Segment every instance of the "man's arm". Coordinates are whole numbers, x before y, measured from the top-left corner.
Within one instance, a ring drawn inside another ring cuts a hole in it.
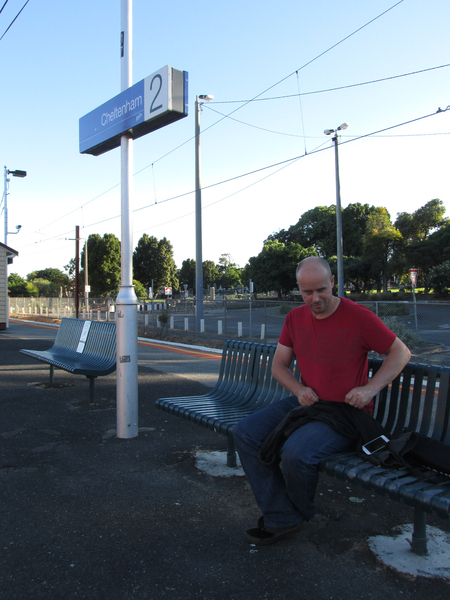
[[[345,396],[345,402],[358,408],[362,408],[382,389],[387,385],[400,373],[411,357],[411,352],[403,342],[397,337],[392,345],[386,353],[386,357],[378,372],[369,381],[365,386],[354,388]]]
[[[289,367],[294,357],[294,353],[293,349],[278,343],[274,357],[272,367],[272,375],[282,386],[298,398],[300,405],[306,406],[311,405],[319,400],[315,392],[310,388],[303,385],[292,373]]]

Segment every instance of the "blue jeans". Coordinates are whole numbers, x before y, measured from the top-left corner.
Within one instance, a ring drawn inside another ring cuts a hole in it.
[[[234,432],[236,447],[240,457],[241,463],[250,483],[258,505],[262,512],[265,526],[278,528],[294,526],[303,520],[310,520],[315,514],[315,496],[319,475],[317,465],[325,457],[333,453],[346,450],[354,444],[352,440],[336,432],[324,422],[313,421],[303,426],[293,433],[285,442],[281,452],[282,470],[279,465],[265,466],[258,460],[258,452],[264,440],[281,422],[290,410],[299,406],[297,397],[293,396],[273,403],[240,421],[235,427]]]

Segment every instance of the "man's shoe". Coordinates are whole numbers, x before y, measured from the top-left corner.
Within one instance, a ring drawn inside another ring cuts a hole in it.
[[[244,539],[251,544],[260,545],[268,545],[273,543],[284,537],[300,530],[303,525],[303,520],[295,526],[284,528],[266,528],[264,525],[264,518],[260,517],[258,521],[258,527],[247,530],[244,536]]]

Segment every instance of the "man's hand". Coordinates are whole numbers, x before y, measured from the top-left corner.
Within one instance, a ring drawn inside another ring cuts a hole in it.
[[[364,408],[368,404],[375,394],[374,394],[372,389],[368,389],[367,386],[353,388],[345,397],[345,402],[348,404],[357,408]]]
[[[317,402],[319,399],[316,394],[311,388],[307,387],[303,387],[297,394],[300,405],[305,406],[310,406]]]

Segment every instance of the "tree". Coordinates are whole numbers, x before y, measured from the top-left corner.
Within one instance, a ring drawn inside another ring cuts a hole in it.
[[[193,258],[184,260],[180,269],[177,274],[181,287],[184,284],[188,286],[188,289],[195,289],[196,281],[196,262]]]
[[[343,249],[344,256],[359,257],[363,255],[364,249],[363,239],[366,232],[369,217],[376,210],[374,206],[371,207],[367,204],[354,203],[347,206],[342,212]]]
[[[148,298],[148,295],[147,290],[143,285],[142,283],[136,280],[133,280],[133,284],[135,289],[136,296],[137,296],[139,300],[144,300]]]
[[[210,287],[218,282],[220,277],[219,267],[211,260],[207,260],[203,262],[203,279],[205,287]]]
[[[241,269],[233,262],[230,254],[222,254],[219,259],[218,272],[219,272],[218,283],[225,289],[229,289],[241,284]]]
[[[277,291],[280,299],[283,295],[287,295],[296,286],[295,271],[297,266],[300,261],[309,256],[316,256],[318,252],[313,248],[303,248],[300,244],[292,243],[284,244],[276,240],[271,240],[264,244],[263,249],[258,256],[249,258],[249,263],[245,269],[245,275],[253,280],[256,292],[264,292]]]
[[[153,281],[155,291],[166,286],[172,287],[174,291],[179,290],[179,281],[175,262],[173,258],[173,249],[171,243],[165,237],[158,241],[156,237],[145,234],[140,238],[133,254],[133,268],[135,278],[143,284],[146,288],[150,288]]]
[[[425,292],[428,292],[431,284],[429,280],[429,276],[431,269],[450,259],[450,223],[446,223],[426,239],[422,241],[410,244],[406,249],[405,254],[406,261],[411,267],[419,269],[419,281],[425,286]]]
[[[297,243],[305,247],[314,247],[319,255],[327,259],[336,254],[337,250],[336,215],[336,208],[334,204],[330,206],[318,206],[305,212],[300,218],[298,222],[287,230],[282,230],[276,234],[272,234],[266,241],[277,240],[285,244],[292,242]],[[354,203],[347,206],[342,212],[343,250],[344,256],[360,256],[363,252],[363,237],[365,233],[369,216],[376,208],[367,204]]]
[[[429,281],[432,288],[437,294],[442,295],[447,295],[450,287],[450,260],[434,267],[430,270],[429,277]]]
[[[336,241],[336,210],[334,205],[328,207],[324,206],[318,206],[305,212],[296,224],[290,227],[287,231],[283,230],[277,234],[271,236],[265,241],[276,240],[284,244],[294,243],[299,244],[304,247],[313,247],[319,255],[325,258],[336,253],[337,242]]]
[[[449,220],[443,218],[446,209],[440,199],[435,199],[430,201],[411,214],[404,212],[398,213],[394,226],[402,233],[404,243],[408,244],[420,242],[426,240],[432,232],[446,224]]]
[[[400,242],[402,238],[401,233],[392,225],[389,214],[385,208],[379,207],[370,215],[368,219],[366,232],[364,236],[364,256],[366,260],[372,264],[372,276],[378,280],[381,275],[383,287],[383,291],[387,291],[388,278],[390,274],[390,264],[395,248]]]
[[[38,288],[34,285],[32,283],[28,282],[16,273],[11,273],[8,277],[8,292],[10,297],[23,297],[38,296],[39,292]]]
[[[99,234],[94,234],[89,236],[87,241],[88,249],[88,279],[91,290],[90,295],[93,297],[117,296],[119,290],[121,267],[121,251],[119,239],[113,234],[105,234],[101,238]],[[84,265],[84,247],[81,256],[81,264]],[[83,282],[84,280],[84,269],[83,271]]]
[[[36,279],[40,279],[48,281],[58,286],[67,286],[70,282],[68,275],[64,273],[59,269],[55,268],[46,268],[46,269],[35,271],[27,275],[27,280],[32,281]]]

